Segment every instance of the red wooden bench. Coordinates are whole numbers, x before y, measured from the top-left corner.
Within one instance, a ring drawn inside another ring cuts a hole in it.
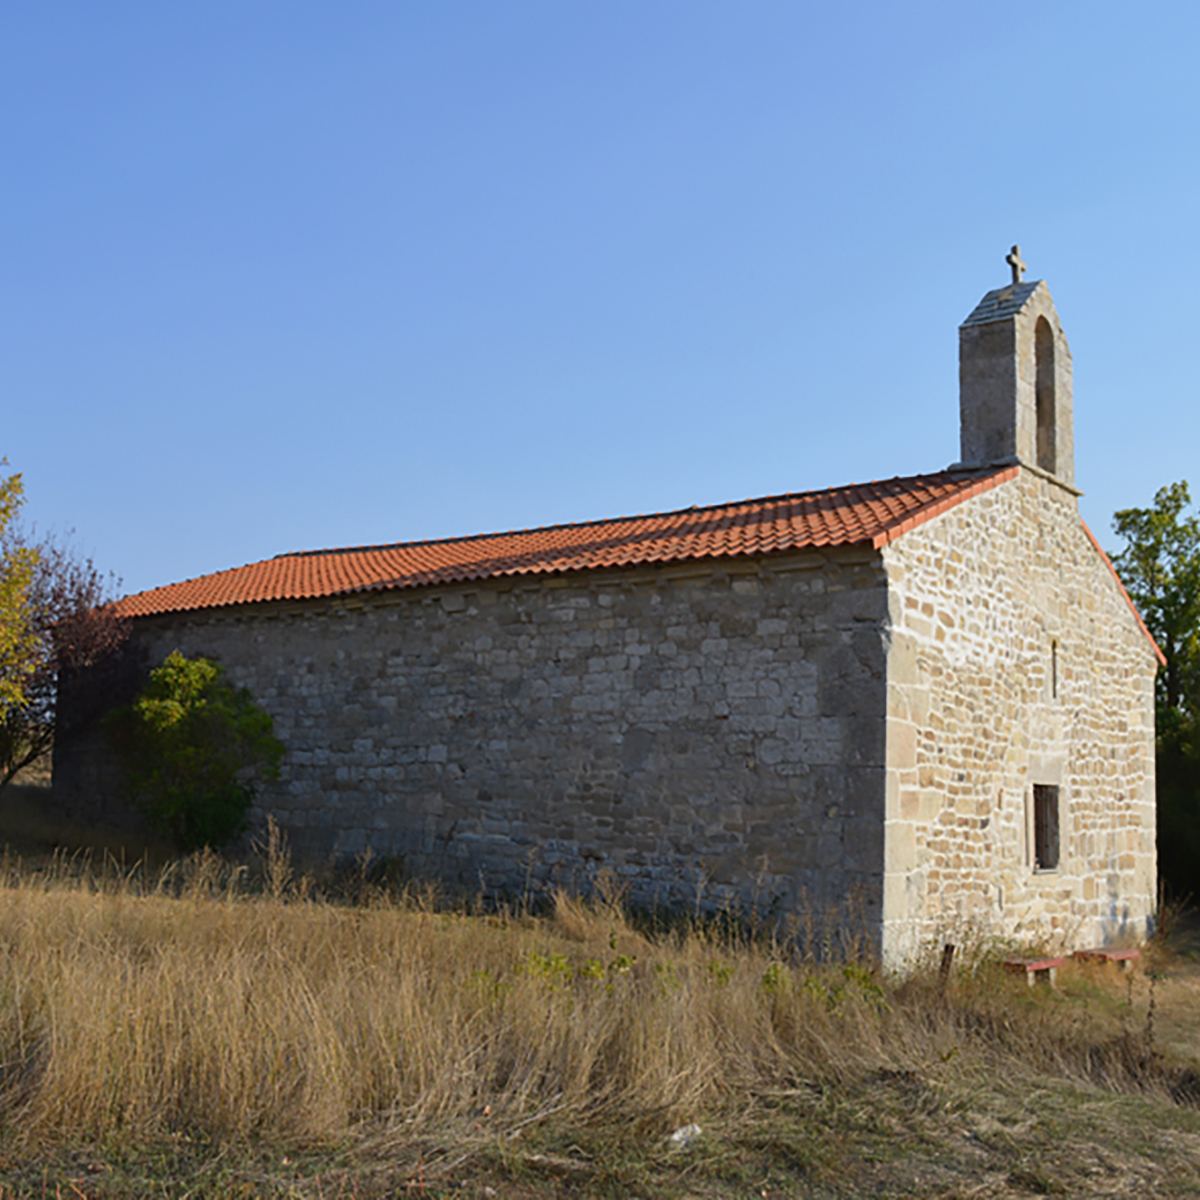
[[[1074,958],[1083,962],[1100,963],[1117,963],[1124,972],[1132,969],[1134,960],[1140,957],[1140,950],[1132,948],[1098,947],[1076,950],[1073,954]]]
[[[1056,956],[1046,956],[1037,958],[1014,958],[1005,960],[1003,964],[1006,969],[1015,972],[1024,972],[1028,983],[1032,987],[1040,976],[1052,987],[1056,986],[1056,969],[1064,965],[1065,958]]]

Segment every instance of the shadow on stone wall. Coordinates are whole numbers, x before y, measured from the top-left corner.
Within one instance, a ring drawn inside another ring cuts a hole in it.
[[[132,702],[149,677],[150,659],[135,634],[115,653],[84,671],[64,675],[59,682],[56,744],[53,753],[52,787],[40,805],[56,822],[76,828],[102,830],[148,842],[152,840],[144,822],[124,797],[123,774],[102,724],[108,711]]]
[[[163,861],[173,856],[169,847],[146,830],[135,812],[127,811],[124,822],[111,823],[100,820],[82,819],[59,802],[52,787],[38,784],[12,784],[0,791],[0,845],[19,855],[39,856],[61,851],[72,853],[90,851],[94,854],[109,854],[132,862],[142,858]]]

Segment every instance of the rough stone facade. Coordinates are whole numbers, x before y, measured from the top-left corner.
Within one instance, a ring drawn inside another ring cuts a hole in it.
[[[585,890],[601,870],[611,872],[637,904],[688,909],[731,905],[783,916],[852,905],[865,918],[883,961],[898,968],[946,934],[978,933],[1066,948],[1145,936],[1155,905],[1154,682],[1158,653],[1078,512],[1074,480],[1070,351],[1044,283],[990,292],[961,328],[963,464],[935,475],[676,514],[470,540],[325,552],[319,561],[293,555],[131,598],[136,635],[119,668],[89,682],[109,703],[123,700],[146,670],[174,650],[215,658],[270,711],[287,750],[280,779],[262,791],[257,821],[273,812],[306,858],[349,858],[365,850],[402,860],[409,873],[514,895],[556,884]],[[78,713],[55,756],[55,792],[75,812],[113,803],[119,784],[82,680],[64,694],[64,713]]]
[[[710,564],[387,594],[367,601],[265,606],[250,614],[222,611],[138,622],[137,639],[147,662],[158,663],[173,650],[213,657],[270,710],[288,751],[280,780],[263,791],[259,818],[274,812],[307,857],[348,857],[364,850],[401,858],[411,872],[514,893],[555,882],[583,888],[600,867],[609,867],[638,903],[689,907],[733,902],[777,910],[838,902],[853,891],[877,906],[882,889],[886,580],[878,554],[853,550],[776,556],[734,564]],[[56,763],[58,787],[82,800],[98,783],[103,750],[94,736],[88,750]]]
[[[1078,516],[1074,491],[1025,467],[1017,479],[960,505],[892,543],[883,553],[889,584],[887,851],[884,942],[889,959],[903,959],[934,939],[966,924],[1007,937],[1077,946],[1145,936],[1155,906],[1154,650]],[[1034,784],[1059,786],[1060,861],[1057,870],[1036,869],[1031,792]]]

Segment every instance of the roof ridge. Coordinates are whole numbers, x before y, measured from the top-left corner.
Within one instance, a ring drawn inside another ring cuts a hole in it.
[[[438,538],[428,538],[406,541],[281,552],[264,561],[377,552],[434,545],[448,545],[598,526],[648,520],[732,508],[744,505],[761,505],[850,492],[857,489],[894,484],[917,484],[922,481],[975,476],[982,477],[1006,468],[993,466],[948,468],[938,471],[866,481],[796,492],[782,493],[703,505],[692,505],[677,509],[593,519]]]

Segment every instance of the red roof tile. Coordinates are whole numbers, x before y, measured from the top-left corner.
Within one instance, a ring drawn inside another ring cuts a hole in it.
[[[622,567],[836,546],[863,545],[878,549],[911,529],[963,501],[1015,477],[1016,466],[984,471],[952,471],[658,514],[443,540],[294,553],[128,596],[116,606],[122,615],[134,617],[276,600],[299,600],[510,576]]]

